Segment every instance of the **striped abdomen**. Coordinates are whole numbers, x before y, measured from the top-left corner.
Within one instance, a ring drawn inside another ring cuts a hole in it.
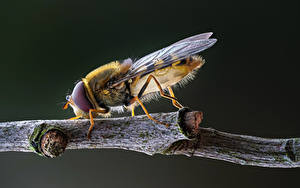
[[[164,89],[170,86],[172,86],[178,83],[184,83],[192,79],[194,75],[195,70],[199,69],[205,62],[200,56],[196,55],[194,55],[181,60],[180,60],[168,65],[167,67],[157,69],[149,73],[143,74],[133,79],[132,80],[132,84],[130,85],[131,93],[133,96],[137,96],[137,95],[145,83],[147,79],[150,74],[152,75],[158,80],[162,87]],[[144,93],[144,95],[154,92],[159,91],[157,85],[153,82],[155,81],[151,81],[148,86]],[[161,60],[155,63],[156,68],[160,64],[162,65],[161,68],[164,64],[165,63]]]

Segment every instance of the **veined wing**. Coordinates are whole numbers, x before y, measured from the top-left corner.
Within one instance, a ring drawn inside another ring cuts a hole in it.
[[[175,43],[167,47],[152,53],[136,61],[126,75],[113,83],[113,85],[118,84],[122,82],[141,75],[147,74],[155,70],[164,68],[169,66],[173,63],[181,60],[185,58],[198,53],[212,46],[216,43],[217,39],[208,39],[213,33],[205,33],[197,35],[182,40]]]

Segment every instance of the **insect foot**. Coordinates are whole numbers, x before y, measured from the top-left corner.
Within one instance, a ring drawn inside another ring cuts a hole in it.
[[[199,133],[199,126],[201,123],[203,119],[203,112],[199,111],[192,111],[191,109],[184,107],[185,108],[181,108],[178,112],[178,118],[177,122],[183,134],[187,137],[191,139],[196,137]]]
[[[67,136],[62,129],[58,128],[54,126],[50,126],[46,124],[42,124],[37,126],[36,126],[33,132],[29,137],[30,147],[34,152],[42,156],[47,157],[53,158],[59,156],[64,152],[68,142],[68,138]]]

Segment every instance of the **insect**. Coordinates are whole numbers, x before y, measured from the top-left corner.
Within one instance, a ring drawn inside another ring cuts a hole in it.
[[[90,118],[90,125],[87,136],[90,137],[94,124],[94,118],[98,116],[109,117],[112,111],[122,111],[126,110],[131,111],[134,117],[134,108],[140,105],[148,118],[159,124],[168,125],[153,118],[148,112],[142,101],[150,100],[155,96],[159,95],[172,101],[172,104],[179,109],[183,107],[174,96],[172,86],[184,83],[190,80],[194,77],[195,73],[205,62],[198,53],[214,45],[217,40],[209,37],[214,33],[209,32],[190,37],[177,42],[167,47],[152,53],[135,61],[128,59],[121,61],[114,61],[99,67],[91,72],[84,78],[76,84],[71,95],[66,96],[67,101],[63,109],[67,109],[69,104],[72,108],[76,116],[69,119]]]

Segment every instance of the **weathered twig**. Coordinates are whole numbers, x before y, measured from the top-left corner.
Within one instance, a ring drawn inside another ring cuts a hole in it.
[[[169,123],[169,127],[155,124],[145,116],[128,117],[105,119],[97,119],[90,140],[88,140],[86,135],[89,124],[89,120],[37,120],[0,123],[0,151],[22,151],[27,152],[32,151],[29,146],[38,153],[45,156],[52,157],[60,155],[67,145],[67,149],[116,148],[141,152],[151,155],[158,153],[167,155],[176,154],[181,154],[189,156],[197,156],[227,161],[243,165],[251,165],[267,167],[278,167],[283,168],[300,167],[300,138],[280,139],[268,139],[250,136],[239,135],[221,132],[210,128],[204,128],[199,126],[202,120],[202,113],[197,111],[189,112],[185,109],[178,112],[155,114],[151,114],[155,119]]]

